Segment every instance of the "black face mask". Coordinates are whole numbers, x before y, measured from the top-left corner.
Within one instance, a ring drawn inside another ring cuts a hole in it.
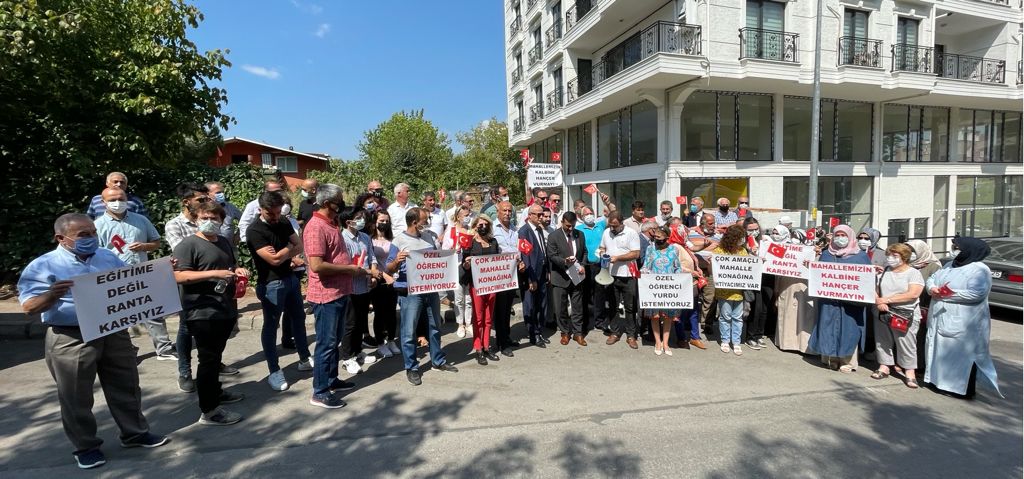
[[[725,213],[729,211],[729,206],[727,205],[719,205],[719,210],[724,213]]]
[[[654,241],[657,246],[663,246],[667,243],[667,239],[657,239],[657,237]]]
[[[490,228],[487,226],[480,226],[476,228],[476,230],[481,236],[485,236],[490,233]]]
[[[386,231],[390,231],[392,225],[388,222],[384,222],[382,223],[377,223],[376,227],[378,231],[382,232]]]

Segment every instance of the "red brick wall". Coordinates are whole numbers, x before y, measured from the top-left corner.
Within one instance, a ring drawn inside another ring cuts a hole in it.
[[[221,156],[209,159],[208,165],[215,167],[225,167],[231,164],[233,155],[247,155],[249,163],[258,166],[262,166],[262,153],[271,153],[276,166],[278,157],[295,157],[297,161],[297,172],[281,172],[290,188],[296,188],[307,176],[311,170],[327,170],[327,163],[321,160],[297,155],[293,152],[284,150],[269,149],[261,145],[240,141],[225,144],[221,148]]]

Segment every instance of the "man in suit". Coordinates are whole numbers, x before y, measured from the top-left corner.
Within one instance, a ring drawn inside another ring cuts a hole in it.
[[[573,283],[568,273],[570,269],[576,269],[582,278],[586,271],[583,266],[587,257],[586,245],[581,233],[574,228],[578,217],[574,212],[566,212],[562,215],[560,228],[549,236],[547,246],[547,256],[551,269],[550,280],[553,292],[551,297],[552,307],[556,315],[561,336],[560,343],[568,346],[571,337],[581,346],[587,345],[583,335],[583,315],[584,311],[583,296],[583,282]],[[567,302],[571,303],[571,322]]]
[[[520,289],[524,319],[528,329],[530,343],[539,347],[543,347],[550,341],[543,337],[542,330],[546,300],[548,267],[546,253],[547,233],[541,222],[541,216],[544,208],[538,203],[534,203],[529,209],[525,224],[519,229],[518,234],[521,243],[525,240],[530,246],[527,254],[521,245],[522,259],[526,266],[521,274]]]

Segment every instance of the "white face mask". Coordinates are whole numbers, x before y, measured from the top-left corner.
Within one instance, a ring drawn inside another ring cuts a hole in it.
[[[128,202],[120,200],[116,200],[114,201],[110,201],[106,203],[106,208],[115,214],[121,214],[127,211],[128,207]]]
[[[219,233],[222,225],[222,223],[216,221],[210,220],[200,220],[198,224],[198,230],[202,233],[208,235],[213,235]]]
[[[954,258],[958,256],[960,252],[958,249],[952,249],[949,253],[949,257]]]
[[[671,213],[663,213],[662,212],[661,217],[663,220],[667,220],[671,218]]]
[[[501,197],[501,200],[505,202],[509,201],[509,196],[507,195],[505,195]]]
[[[748,229],[747,234],[749,237],[755,237],[759,236],[759,231],[757,230],[749,230]]]
[[[858,246],[861,250],[866,251],[871,245],[871,240],[861,239],[857,241]]]
[[[777,233],[772,232],[770,236],[773,241],[778,243],[783,242],[786,238],[786,236],[778,233]]]
[[[596,219],[593,214],[589,214],[585,216],[584,215],[583,222],[588,226],[592,226],[596,223]]]
[[[886,264],[890,267],[896,267],[900,265],[902,261],[900,256],[896,255],[890,255],[892,256],[887,256],[886,260]]]
[[[303,199],[308,199],[310,195],[309,194],[307,191],[303,190],[301,190],[300,193]]]
[[[834,245],[839,248],[846,248],[849,244],[849,238],[845,236],[836,236],[833,240]]]
[[[462,219],[462,226],[465,227],[469,226],[471,219],[469,216],[467,216]]]
[[[739,203],[739,205],[738,205],[740,209],[746,209],[750,206],[749,205],[748,203]]]
[[[365,225],[366,224],[365,219],[362,219],[354,221],[354,225],[353,225],[356,230],[360,230],[364,229]]]

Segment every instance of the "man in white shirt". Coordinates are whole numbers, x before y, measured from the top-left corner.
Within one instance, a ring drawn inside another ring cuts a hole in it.
[[[427,229],[432,232],[437,237],[442,237],[448,225],[448,220],[445,214],[436,204],[436,198],[434,192],[426,192],[422,194],[423,208],[428,214],[428,222]]]
[[[612,333],[605,342],[609,345],[614,345],[625,332],[628,346],[633,349],[638,349],[637,339],[639,328],[637,310],[637,283],[630,266],[636,268],[635,261],[640,257],[640,240],[638,232],[624,226],[621,212],[613,211],[607,215],[607,228],[603,234],[599,254],[606,254],[610,256],[611,263],[608,272],[614,277],[614,281],[608,289],[612,305],[610,313],[615,315],[612,325]],[[625,311],[625,317],[620,320],[616,309],[621,301]]]
[[[392,222],[392,232],[395,237],[406,230],[406,212],[412,208],[417,206],[409,201],[409,185],[405,183],[399,183],[393,189],[396,201],[388,206],[387,210]]]
[[[248,227],[260,216],[260,206],[257,198],[248,203],[245,207],[240,218],[238,220],[238,231],[241,242],[245,242],[247,237],[246,234]],[[269,181],[265,183],[264,192],[276,192],[282,190],[282,184],[276,181]]]
[[[655,219],[658,226],[664,226],[670,222],[672,218],[673,209],[673,205],[670,201],[666,200],[660,203],[659,208],[659,215]]]
[[[507,357],[513,357],[512,347],[519,346],[518,341],[511,340],[510,333],[510,326],[512,309],[516,294],[516,290],[507,290],[496,293],[493,321],[495,334],[495,341],[492,349]],[[495,205],[496,215],[496,220],[494,221],[493,236],[500,248],[500,253],[518,253],[519,232],[512,226],[511,220],[513,212],[513,205],[507,201],[501,201]]]

